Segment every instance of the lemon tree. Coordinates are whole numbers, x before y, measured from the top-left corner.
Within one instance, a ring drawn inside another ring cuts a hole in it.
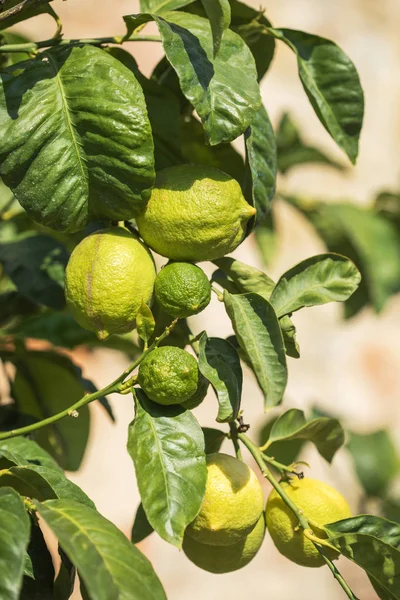
[[[358,514],[338,491],[312,477],[298,458],[304,444],[313,443],[321,458],[330,463],[345,441],[345,431],[335,415],[307,414],[294,407],[278,413],[288,382],[288,360],[301,357],[295,324],[298,310],[331,302],[343,302],[349,317],[369,303],[378,311],[399,287],[400,244],[397,194],[382,194],[368,210],[344,204],[328,205],[279,193],[314,224],[328,250],[294,265],[275,280],[266,273],[229,255],[245,242],[249,257],[255,240],[267,263],[276,245],[273,208],[277,175],[303,162],[321,162],[339,170],[343,165],[305,142],[288,114],[274,129],[261,99],[260,82],[268,74],[276,44],[285,44],[294,55],[304,91],[323,127],[352,163],[356,161],[364,108],[363,93],[354,63],[334,42],[307,32],[274,27],[265,14],[238,0],[141,0],[139,13],[123,15],[119,35],[67,40],[54,1],[3,0],[0,11],[0,357],[10,388],[0,406],[0,600],[67,599],[73,595],[77,577],[85,600],[166,600],[165,590],[151,563],[135,545],[153,532],[183,552],[176,556],[216,575],[244,568],[256,555],[264,541],[301,566],[327,566],[349,599],[358,600],[333,561],[341,554],[364,569],[381,600],[400,600],[400,545],[399,504],[391,484],[400,467],[395,447],[386,431],[361,434],[351,430],[346,451],[350,453],[367,503],[372,499],[380,515]],[[63,473],[80,467],[90,441],[92,401],[98,403],[113,422],[110,396],[131,402],[134,418],[127,426],[127,446],[141,499],[134,518],[131,541],[97,510],[93,501]],[[75,348],[94,349],[98,346],[125,353],[127,368],[99,390],[75,363]],[[243,370],[257,381],[268,416],[256,443],[257,429],[247,422],[247,407],[258,402],[244,391]],[[13,27],[36,16],[55,20],[55,34],[48,39],[32,41],[14,32]],[[164,55],[148,78],[141,72],[134,57],[137,40],[159,44]],[[212,321],[200,314],[211,303],[231,326],[231,336],[216,337]],[[61,566],[56,574],[43,527],[58,539]],[[215,418],[218,427],[201,427],[199,417]],[[262,597],[268,594],[268,568],[266,564]]]

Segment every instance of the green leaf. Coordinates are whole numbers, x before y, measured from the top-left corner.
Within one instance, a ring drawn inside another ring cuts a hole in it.
[[[147,304],[142,301],[139,311],[136,317],[136,323],[138,335],[147,345],[154,332],[155,328],[155,322],[154,317],[151,310]]]
[[[396,599],[400,598],[400,525],[375,516],[367,515],[361,515],[355,517],[324,526],[324,528],[328,535],[329,540],[342,554],[365,570],[368,575],[373,577],[375,581]]]
[[[367,434],[363,434],[351,433],[347,447],[352,457],[357,476],[367,496],[384,498],[392,480],[400,470],[400,460],[392,440],[388,432],[384,430],[380,430]]]
[[[22,464],[26,464],[31,463],[40,465],[56,471],[62,474],[62,470],[54,459],[34,441],[24,437],[20,436],[0,441],[0,454],[4,455],[5,451],[19,457],[23,460]],[[16,461],[15,464],[21,464]]]
[[[37,1],[24,4],[20,3],[20,0],[6,0],[2,2],[1,11],[2,12],[15,7],[21,4],[21,10],[15,10],[6,17],[0,14],[0,30],[6,29],[14,25],[38,15],[46,13],[50,14],[50,7],[47,5],[53,0],[35,0]]]
[[[20,293],[31,301],[48,307],[60,310],[65,307],[64,286],[64,272],[69,256],[65,248],[51,237],[44,235],[33,235],[14,242],[0,244],[0,261],[6,274],[13,282]]]
[[[237,0],[230,0],[231,10],[231,28],[242,37],[250,49],[255,60],[258,74],[258,78],[260,81],[267,71],[270,65],[274,55],[275,45],[275,40],[271,37],[265,35],[265,28],[272,25],[264,15],[263,9],[258,11],[251,7]]]
[[[133,73],[110,55],[98,48],[87,45],[54,48],[38,54],[17,77],[7,79],[0,90],[0,174],[30,216],[41,223],[65,231],[77,231],[93,220],[119,220],[130,219],[139,213],[147,203],[154,180],[153,142],[143,92]]]
[[[219,422],[228,422],[233,421],[237,418],[240,406],[243,378],[239,355],[234,347],[230,343],[225,340],[220,338],[210,337],[204,332],[200,339],[199,366],[200,371],[212,385],[217,395],[219,406],[218,415],[216,420]]]
[[[289,465],[297,460],[300,453],[306,441],[299,439],[290,439],[288,440],[284,440],[271,443],[268,447],[266,454],[274,457],[275,460],[285,465]],[[271,430],[273,426],[279,417],[269,418],[260,431],[258,435],[258,441],[260,446],[263,446],[269,438]]]
[[[253,292],[263,297],[268,301],[275,286],[274,281],[264,272],[254,267],[252,267],[238,260],[228,257],[224,257],[213,261],[234,283],[237,288],[238,292],[242,293]]]
[[[141,12],[147,12],[162,13],[174,10],[176,10],[194,2],[194,0],[140,0],[140,8]]]
[[[94,508],[94,504],[86,494],[76,485],[67,479],[62,472],[44,466],[26,463],[22,464],[19,460],[17,466],[13,466],[3,471],[0,481],[0,487],[8,486],[13,488],[22,495],[27,497],[36,498],[41,501],[54,498],[65,499],[70,499],[87,505]]]
[[[143,555],[113,524],[91,508],[70,500],[50,500],[43,503],[37,503],[38,512],[54,532],[67,555],[77,568],[92,600],[109,600],[114,597],[123,600],[166,600],[165,593],[150,563]]]
[[[208,454],[219,452],[220,448],[221,448],[222,444],[226,438],[226,434],[222,431],[212,428],[204,427],[202,428],[205,442],[205,453]]]
[[[140,503],[136,513],[135,518],[132,529],[131,538],[132,543],[136,544],[142,541],[150,535],[154,530],[150,524],[144,511],[143,505],[144,504]]]
[[[54,569],[51,556],[48,549],[41,530],[38,524],[31,523],[31,536],[26,557],[27,561],[25,564],[25,575],[23,581],[23,585],[20,597],[20,600],[54,600],[53,592],[54,586]],[[27,573],[26,567],[29,566],[29,576]]]
[[[0,294],[0,326],[4,327],[10,325],[10,321],[14,321],[19,318],[29,316],[38,312],[38,306],[30,300],[18,292],[14,291],[9,291]]]
[[[381,506],[382,513],[384,517],[392,521],[394,521],[400,524],[400,497],[396,496],[392,496],[389,494],[384,500]]]
[[[296,338],[296,329],[291,319],[286,315],[278,320],[281,328],[285,349],[287,355],[293,358],[300,358],[300,348]]]
[[[244,194],[248,202],[257,209],[257,220],[262,220],[269,212],[272,199],[275,193],[277,166],[277,159],[275,138],[273,129],[267,113],[263,105],[258,110],[245,134],[246,160],[246,170],[244,186]]]
[[[258,223],[254,231],[255,235],[255,239],[260,256],[265,266],[270,267],[276,258],[280,243],[279,235],[276,230],[275,221],[275,217],[273,211],[270,211],[268,215]]]
[[[349,204],[325,204],[298,198],[288,197],[288,201],[302,211],[315,227],[330,251],[339,253],[351,258],[361,272],[362,278],[360,287],[346,303],[346,316],[350,317],[357,313],[367,302],[371,303],[376,312],[381,312],[389,297],[400,290],[400,242],[395,228],[392,223],[370,210]]]
[[[136,412],[135,417],[129,428],[128,443],[128,451],[134,463],[138,486],[144,509],[150,524],[162,538],[180,548],[185,529],[198,513],[205,493],[206,469],[203,434],[199,425],[192,413],[177,406],[162,407],[150,401],[141,390],[135,390],[136,400]]]
[[[231,18],[231,10],[229,0],[201,0],[202,3],[208,18],[210,20],[213,38],[213,45],[214,57],[216,56],[219,50],[224,32],[229,29]]]
[[[204,126],[208,142],[212,145],[231,141],[243,133],[250,124],[261,102],[254,61],[250,51],[240,37],[232,31],[227,30],[222,41],[217,57],[213,61],[213,42],[209,20],[183,12],[169,12],[160,17],[155,15],[124,16],[129,32],[149,21],[154,20],[158,27],[166,56],[179,77],[182,92],[195,108]]]
[[[25,555],[29,540],[30,532],[30,523],[21,498],[15,491],[10,488],[2,488],[0,491],[0,555],[1,569],[0,586],[0,600],[19,600],[25,561]]]
[[[289,113],[284,113],[279,123],[276,138],[279,171],[284,174],[289,170],[294,167],[305,164],[322,164],[327,165],[342,172],[346,167],[333,159],[316,147],[306,144],[303,140],[294,121]]]
[[[256,293],[251,293],[236,295],[224,291],[224,300],[226,311],[232,322],[233,327],[239,343],[247,355],[265,398],[265,409],[281,403],[287,382],[287,366],[281,330],[275,313],[270,303]]]
[[[396,227],[399,233],[400,231],[400,193],[394,193],[389,191],[385,191],[378,194],[375,200],[375,209],[377,213],[393,223]]]
[[[238,153],[232,145],[227,143],[215,146],[211,146],[205,143],[205,134],[202,124],[193,116],[185,116],[181,117],[181,140],[182,154],[186,163],[207,165],[218,169],[226,173],[237,180],[242,182],[244,175],[244,164],[242,156]]]
[[[358,153],[358,144],[363,121],[364,107],[364,98],[357,70],[348,56],[333,41],[300,31],[288,29],[275,29],[269,28],[268,32],[276,38],[281,40],[293,50],[297,56],[299,75],[306,93],[319,119],[331,136],[350,158],[351,162],[355,163]]]
[[[279,417],[274,423],[270,431],[269,442],[272,443],[285,440],[304,440],[313,442],[321,456],[330,463],[338,449],[344,444],[344,432],[338,420],[330,418],[324,417],[313,419],[307,422],[305,417],[303,411],[296,409],[291,409]]]
[[[282,317],[290,314],[304,307],[319,305],[334,301],[346,301],[357,288],[361,280],[361,276],[354,263],[345,257],[335,254],[321,254],[309,258],[301,262],[281,276],[272,293],[270,300],[278,316]]]
[[[76,569],[59,544],[58,551],[61,561],[60,568],[56,579],[54,583],[54,600],[69,600],[73,593],[75,585],[76,573]]]
[[[33,352],[21,352],[15,360],[17,370],[11,392],[19,410],[23,413],[41,420],[68,408],[84,396],[86,392],[80,373],[75,366],[66,356],[51,352]],[[85,406],[80,409],[78,418],[67,417],[45,428],[38,430],[35,434],[36,441],[53,456],[64,469],[73,471],[78,469],[81,463],[88,440],[90,423],[89,408]]]
[[[368,576],[371,583],[378,596],[381,600],[397,600],[399,596],[396,596],[378,584],[378,583],[374,577],[370,576]]]

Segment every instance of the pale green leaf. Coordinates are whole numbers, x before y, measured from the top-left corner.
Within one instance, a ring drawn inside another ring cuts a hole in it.
[[[281,276],[272,293],[270,300],[278,316],[282,317],[290,314],[302,308],[323,304],[334,301],[345,301],[356,291],[361,279],[361,275],[352,261],[343,256],[335,254],[321,254],[309,258],[301,262]]]
[[[155,326],[155,320],[151,310],[147,304],[146,305],[143,301],[140,307],[136,317],[136,321],[137,331],[141,339],[147,344],[154,332]]]
[[[38,512],[57,537],[61,546],[78,570],[92,600],[110,600],[114,598],[120,600],[166,600],[163,588],[147,558],[110,522],[93,509],[71,500],[49,500],[43,503],[36,502]]]
[[[188,5],[196,0],[140,0],[140,9],[142,13],[148,12],[161,14],[166,12],[179,9]]]

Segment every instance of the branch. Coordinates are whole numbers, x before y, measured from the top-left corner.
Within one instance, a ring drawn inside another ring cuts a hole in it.
[[[51,0],[23,0],[18,4],[5,11],[0,11],[0,22],[4,21],[9,18],[17,15],[24,10],[33,7],[43,4],[48,4]]]
[[[117,393],[125,390],[124,381],[129,374],[142,362],[146,355],[159,345],[161,341],[167,337],[175,326],[177,321],[175,319],[164,331],[142,355],[137,359],[114,381],[105,387],[91,394],[87,394],[74,404],[66,409],[52,416],[30,425],[9,431],[0,433],[0,440],[9,439],[21,435],[25,435],[54,423],[68,416],[73,417],[77,416],[77,411],[84,406],[95,400],[112,393]]]

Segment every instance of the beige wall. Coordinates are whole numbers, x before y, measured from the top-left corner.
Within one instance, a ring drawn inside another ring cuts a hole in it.
[[[293,192],[311,193],[323,198],[347,199],[366,204],[372,195],[383,187],[397,188],[399,181],[400,127],[400,45],[398,35],[400,24],[400,3],[396,0],[270,0],[267,14],[275,25],[302,29],[334,39],[348,52],[358,67],[366,95],[366,115],[358,164],[344,175],[320,168],[303,167],[280,183],[281,188]],[[400,335],[400,300],[395,297],[379,319],[368,310],[347,324],[340,320],[340,307],[331,305],[302,312],[294,317],[303,356],[298,361],[290,360],[290,378],[284,407],[306,407],[315,402],[342,415],[346,423],[361,430],[383,426],[394,427],[399,444],[400,402]],[[256,559],[244,570],[229,575],[215,576],[198,570],[180,553],[154,535],[140,546],[152,561],[166,588],[170,600],[265,599],[278,600],[341,600],[344,596],[327,569],[309,570],[293,565],[277,553],[268,538]],[[71,476],[95,501],[100,511],[128,533],[139,501],[131,462],[125,450],[127,424],[132,417],[132,402],[128,396],[111,398],[119,422],[113,427],[97,407],[93,407],[94,424],[91,445],[80,473]],[[296,75],[295,58],[287,48],[279,47],[272,69],[262,86],[264,101],[275,123],[283,110],[289,109],[303,127],[309,141],[318,143],[338,158],[343,158],[313,114]],[[137,12],[138,3],[130,0],[56,0],[53,5],[62,17],[66,37],[85,37],[117,34],[123,31],[120,15]],[[281,236],[280,253],[271,274],[275,276],[299,260],[322,250],[321,244],[307,223],[286,206],[277,206],[278,226]],[[312,465],[312,475],[331,482],[347,495],[356,511],[359,494],[345,452],[339,452],[331,469],[310,449],[306,458]],[[101,387],[119,374],[124,364],[123,358],[110,352],[101,351],[84,358],[86,371]],[[221,305],[216,301],[192,323],[197,332],[205,327],[217,336],[231,333]],[[247,373],[244,397],[246,421],[252,422],[254,432],[262,416],[262,398],[253,378]],[[340,566],[361,599],[370,600],[376,597],[361,570],[342,560]],[[142,43],[129,46],[146,74],[162,54],[156,44]],[[54,27],[49,17],[41,17],[19,28],[37,39],[52,35]],[[255,266],[260,266],[253,240],[249,238],[234,255]],[[196,412],[203,425],[212,425],[216,400],[211,396]]]

